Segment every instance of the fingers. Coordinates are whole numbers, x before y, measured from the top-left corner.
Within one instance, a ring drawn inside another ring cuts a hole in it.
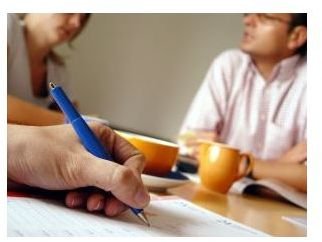
[[[70,191],[72,192],[68,192],[65,198],[65,203],[67,207],[72,208],[76,208],[85,207],[86,203],[86,202],[88,195],[86,192],[76,191]]]
[[[111,191],[114,196],[121,201],[127,205],[131,206],[135,208],[142,208],[146,206],[149,202],[149,196],[147,191],[143,184],[141,179],[137,172],[131,168],[126,166],[120,165],[113,162],[108,161],[91,156],[83,164],[80,168],[79,182],[83,182],[82,186],[94,186],[104,190],[105,191]]]
[[[114,175],[111,180],[112,184],[116,184],[112,187],[111,191],[113,195],[126,204],[135,208],[142,208],[146,206],[149,202],[150,198],[147,189],[145,188],[141,179],[132,169],[125,166],[118,166],[114,173]]]
[[[121,213],[125,211],[128,207],[109,193],[101,194],[103,193],[95,193],[90,195],[87,199],[87,210],[91,212],[97,212],[104,211],[105,214],[110,217],[119,215]]]
[[[278,161],[284,163],[289,163],[300,164],[304,162],[307,158],[307,148],[306,141],[296,145],[290,149],[283,155],[280,157]]]
[[[107,216],[116,216],[121,213],[128,209],[128,206],[127,206],[114,197],[112,196],[113,197],[108,197],[105,204],[104,211]]]
[[[147,190],[144,186],[140,175],[144,166],[144,157],[128,142],[116,134],[109,128],[92,122],[91,127],[95,133],[109,150],[109,151],[115,159],[117,161],[124,165],[98,158],[89,153],[84,151],[82,158],[78,160],[79,168],[77,178],[78,187],[84,187],[93,186],[101,189],[107,192],[110,191],[121,203],[113,200],[104,208],[106,213],[112,216],[125,208],[122,203],[135,208],[143,208],[148,204],[150,199]],[[101,209],[102,205],[99,201],[103,200],[101,196],[95,196],[89,198],[87,205],[89,209]]]
[[[99,138],[106,148],[112,155],[114,159],[114,161],[120,164],[124,164],[131,167],[136,170],[141,174],[143,170],[145,165],[145,160],[143,155],[131,144],[126,140],[114,132],[113,130],[106,126],[101,125],[94,122],[90,124],[91,128]]]
[[[178,137],[178,141],[181,151],[182,154],[185,155],[198,159],[199,157],[199,151],[200,145],[204,142],[211,142],[215,141],[217,136],[215,132],[213,131],[192,130],[189,130],[179,135],[181,136]]]
[[[105,203],[106,199],[105,200],[106,194],[100,193],[95,193],[93,194],[92,194],[88,197],[86,205],[87,205],[87,210],[92,212],[101,211],[105,207]]]
[[[84,208],[86,207],[88,211],[93,212],[99,212],[103,211],[108,217],[116,216],[125,211],[128,207],[110,194],[110,193],[99,192],[95,192],[90,194],[86,191],[71,191],[66,195],[65,202],[66,206],[70,208]]]

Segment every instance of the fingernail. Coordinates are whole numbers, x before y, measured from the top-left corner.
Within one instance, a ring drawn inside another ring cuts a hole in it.
[[[98,211],[103,209],[104,204],[102,200],[101,200],[97,203],[96,207],[93,208],[93,211]]]
[[[150,198],[148,198],[148,194],[144,189],[140,189],[136,195],[135,194],[135,199],[136,203],[141,204],[139,205],[144,205],[146,204],[148,199]]]
[[[81,205],[83,201],[81,197],[74,197],[71,202],[71,207],[76,207]]]

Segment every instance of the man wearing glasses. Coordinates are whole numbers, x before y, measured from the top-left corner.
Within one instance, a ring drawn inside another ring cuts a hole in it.
[[[255,179],[268,178],[278,179],[306,193],[306,164],[306,141],[306,53],[307,31],[307,13],[249,13],[243,15],[244,30],[239,49],[226,51],[214,60],[202,84],[195,97],[181,129],[179,139],[182,150],[188,155],[197,157],[198,151],[198,139],[206,139],[226,143],[243,151],[252,153],[255,161],[253,169],[250,175]]]

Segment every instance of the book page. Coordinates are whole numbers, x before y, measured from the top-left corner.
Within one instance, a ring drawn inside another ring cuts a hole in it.
[[[229,190],[229,193],[233,193],[240,194],[244,192],[245,188],[250,185],[255,183],[256,181],[252,179],[245,177],[241,179],[240,179],[233,183],[233,184]]]
[[[292,187],[277,180],[271,179],[265,179],[255,180],[248,178],[243,178],[234,183],[229,192],[234,193],[240,193],[238,194],[245,192],[250,188],[254,186],[260,186],[268,189],[273,192],[277,195],[296,205],[306,209],[307,207],[307,197],[306,193],[299,192],[299,191]]]
[[[274,191],[282,197],[291,202],[303,208],[307,209],[307,197],[306,193],[303,193],[298,191],[294,188],[276,180],[268,179],[256,181],[257,184],[268,187],[269,188]]]
[[[8,236],[268,236],[266,234],[209,211],[195,205],[189,202],[179,198],[173,199],[153,200],[145,210],[145,212],[150,222],[151,226],[149,227],[144,224],[129,210],[117,217],[113,218],[109,218],[101,214],[93,214],[83,210],[70,209],[66,207],[61,203],[56,201],[42,199],[14,197],[8,197],[7,205],[8,209],[8,219],[7,228]]]

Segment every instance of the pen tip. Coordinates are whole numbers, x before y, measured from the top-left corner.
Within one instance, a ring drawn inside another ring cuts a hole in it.
[[[139,218],[148,226],[150,227],[150,224],[145,214],[143,213],[145,212],[142,212],[138,214]]]
[[[53,82],[49,82],[49,86],[51,89],[55,88],[55,84]]]

